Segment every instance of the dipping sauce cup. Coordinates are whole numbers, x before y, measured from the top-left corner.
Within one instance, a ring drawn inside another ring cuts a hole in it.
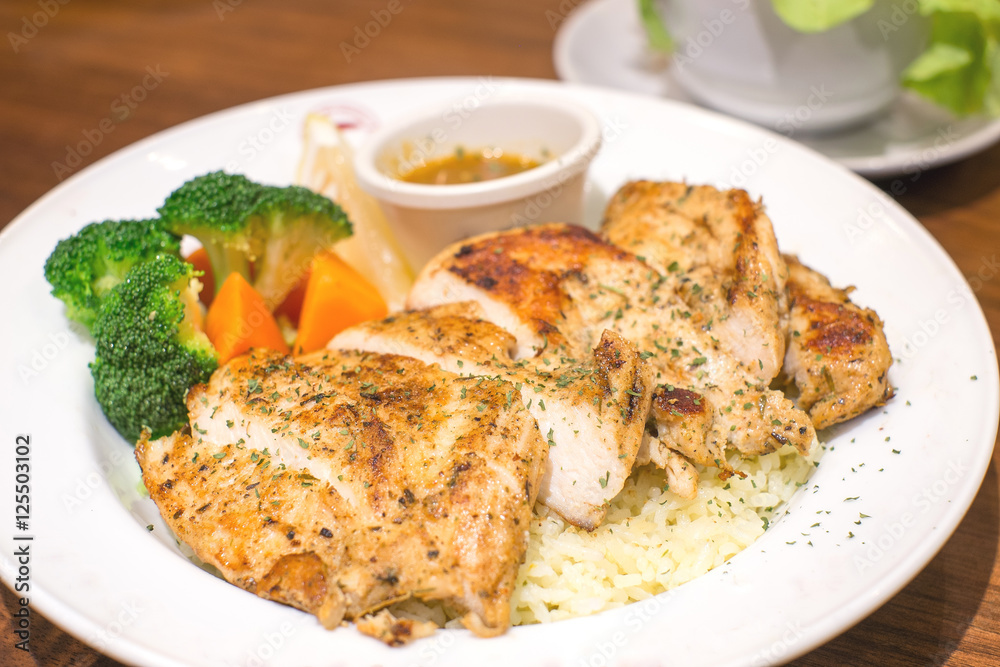
[[[545,222],[583,223],[585,171],[601,146],[600,124],[591,112],[582,106],[561,98],[534,96],[530,98],[497,98],[457,113],[454,109],[440,108],[387,125],[372,135],[357,153],[355,168],[360,186],[378,200],[413,269],[418,270],[447,244],[482,233]],[[489,157],[514,156],[537,162],[538,166],[495,178],[452,184],[428,184],[408,182],[403,177],[417,169],[452,157],[481,152]]]

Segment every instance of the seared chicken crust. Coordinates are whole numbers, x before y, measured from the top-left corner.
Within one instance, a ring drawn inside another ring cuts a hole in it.
[[[411,358],[349,351],[326,351],[293,358],[257,350],[224,366],[189,394],[190,431],[153,441],[142,439],[135,449],[145,485],[171,530],[229,581],[255,594],[312,612],[327,629],[409,597],[445,601],[464,613],[462,622],[479,636],[502,634],[509,622],[509,600],[526,546],[528,527],[548,452],[535,421],[519,401],[507,400],[514,386],[500,378],[463,378]]]
[[[516,361],[513,356],[518,346],[513,336],[498,326],[481,318],[482,310],[476,302],[464,302],[399,313],[381,320],[366,322],[341,332],[330,341],[329,348],[358,349],[408,355],[459,374],[481,377],[499,376],[514,384],[518,398],[534,417],[550,449],[538,499],[569,522],[587,530],[596,529],[606,513],[608,503],[624,487],[641,444],[653,389],[652,370],[633,345],[613,331],[604,331],[595,349],[578,358],[543,350],[540,356]]]
[[[410,294],[407,307],[418,308],[470,300],[479,302],[484,317],[514,334],[520,355],[539,356],[550,350],[577,358],[594,345],[603,331],[612,330],[635,345],[654,372],[654,380],[670,393],[677,387],[688,390],[704,401],[711,419],[702,441],[678,442],[670,440],[672,432],[695,438],[698,429],[664,429],[656,434],[661,443],[677,452],[721,452],[730,445],[746,456],[767,453],[789,443],[805,453],[816,438],[810,419],[779,391],[770,389],[760,376],[760,360],[751,367],[732,356],[715,336],[712,318],[693,310],[670,286],[670,281],[647,263],[578,226],[552,223],[474,237],[445,249],[422,270]],[[723,457],[709,457],[714,465],[727,469]]]
[[[678,182],[632,181],[621,187],[607,205],[600,232],[608,241],[641,257],[667,279],[689,308],[713,322],[712,331],[723,349],[756,373],[760,381],[768,382],[778,374],[783,361],[785,338],[784,314],[787,310],[785,287],[787,269],[779,251],[773,228],[760,202],[753,202],[745,191],[736,189],[722,191],[710,186],[696,186]]]
[[[881,321],[875,311],[860,307],[850,301],[849,291],[831,286],[827,278],[805,266],[796,257],[788,255],[785,260],[789,268],[788,290],[790,297],[789,336],[784,371],[799,390],[798,404],[808,411],[816,428],[821,429],[853,418],[876,406],[884,405],[895,393],[887,378],[892,359]]]

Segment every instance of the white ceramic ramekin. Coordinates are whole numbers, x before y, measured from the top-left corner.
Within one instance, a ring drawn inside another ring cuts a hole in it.
[[[497,98],[485,101],[470,109],[441,108],[409,117],[380,129],[356,152],[355,173],[362,188],[378,199],[412,267],[418,271],[434,254],[453,241],[490,231],[549,221],[582,223],[585,173],[601,144],[600,124],[589,110],[570,101],[540,95],[529,98]],[[459,148],[469,151],[494,148],[542,161],[536,168],[496,179],[455,185],[423,185],[400,180],[400,176],[426,162],[452,154]]]

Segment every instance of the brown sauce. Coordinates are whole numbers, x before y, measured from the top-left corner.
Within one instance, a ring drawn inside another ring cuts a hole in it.
[[[522,172],[539,166],[540,162],[528,157],[505,152],[499,149],[486,149],[479,151],[469,151],[459,148],[452,154],[429,161],[425,164],[401,175],[399,179],[411,183],[439,185],[472,183],[500,178]]]

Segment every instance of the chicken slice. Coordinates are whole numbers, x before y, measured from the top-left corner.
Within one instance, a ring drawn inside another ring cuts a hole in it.
[[[889,383],[888,374],[892,359],[881,321],[873,310],[859,307],[849,300],[849,291],[833,287],[825,277],[800,263],[795,256],[785,256],[789,269],[788,290],[790,297],[789,337],[784,370],[799,391],[798,404],[808,411],[816,428],[822,428],[851,419],[875,406],[884,405],[893,395],[893,388]]]
[[[598,526],[606,513],[606,503],[618,494],[630,474],[642,439],[653,387],[652,372],[633,345],[613,331],[604,331],[595,349],[577,358],[550,350],[537,357],[517,361],[514,357],[517,347],[515,337],[494,324],[480,318],[483,312],[476,302],[464,302],[400,313],[379,321],[364,322],[337,335],[328,343],[331,349],[357,349],[408,355],[459,374],[480,377],[500,377],[514,384],[518,398],[534,416],[550,448],[538,499],[570,523],[591,531]]]
[[[653,395],[652,418],[656,428],[656,434],[661,450],[668,448],[694,462],[706,466],[714,466],[720,469],[720,476],[724,479],[732,474],[732,469],[726,458],[724,449],[725,439],[713,433],[714,419],[708,403],[702,395],[687,389],[672,387],[659,387]],[[650,452],[650,459],[665,469],[667,452],[654,450]]]
[[[257,350],[224,366],[189,394],[190,432],[138,444],[136,454],[146,487],[170,528],[204,561],[215,566],[227,580],[260,596],[289,604],[316,615],[325,628],[334,628],[344,619],[356,619],[411,596],[427,600],[444,600],[463,613],[462,622],[478,636],[501,634],[509,624],[509,600],[527,543],[527,532],[548,449],[533,419],[520,403],[505,400],[513,386],[501,379],[462,378],[411,358],[349,351],[323,351],[295,359]]]
[[[655,274],[630,254],[605,243],[590,231],[575,225],[548,224],[487,234],[455,244],[445,249],[424,267],[410,291],[407,308],[420,309],[450,303],[473,301],[479,303],[484,317],[512,334],[517,341],[516,359],[528,358],[553,350],[589,350],[595,346],[604,328],[595,327],[595,322],[606,314],[605,290],[599,282],[606,278],[617,282],[646,280]],[[599,262],[603,270],[599,277],[589,266]]]
[[[639,256],[671,281],[673,287],[691,309],[713,323],[713,332],[723,348],[756,374],[760,382],[767,383],[778,374],[784,357],[785,329],[782,315],[786,312],[785,279],[787,271],[778,248],[773,228],[760,203],[753,202],[745,191],[734,189],[722,191],[710,186],[696,186],[675,182],[634,181],[626,184],[611,198],[602,221],[601,234],[608,241]]]
[[[712,320],[692,310],[671,287],[669,281],[643,261],[577,226],[554,223],[478,236],[446,249],[424,267],[408,298],[409,307],[427,307],[469,298],[479,303],[484,317],[509,331],[526,331],[538,341],[532,348],[535,355],[544,355],[546,349],[577,358],[591,348],[604,330],[614,331],[637,346],[654,370],[654,382],[686,389],[702,396],[713,422],[707,432],[714,441],[702,444],[709,451],[720,451],[730,444],[746,456],[767,453],[787,443],[807,452],[816,437],[809,418],[780,392],[770,389],[759,377],[759,363],[752,369],[732,355],[715,336]],[[678,451],[691,443],[664,442]]]
[[[696,498],[699,479],[699,473],[690,460],[668,446],[655,437],[647,433],[645,437],[636,461],[637,465],[653,464],[664,470],[668,487],[672,492],[681,497],[690,500]]]
[[[462,375],[475,375],[496,374],[494,364],[513,364],[517,351],[517,341],[510,333],[482,317],[482,310],[477,302],[457,302],[420,310],[402,311],[380,320],[370,320],[348,328],[333,337],[327,345],[328,349],[354,349],[413,357],[428,363],[436,363],[446,370]]]

